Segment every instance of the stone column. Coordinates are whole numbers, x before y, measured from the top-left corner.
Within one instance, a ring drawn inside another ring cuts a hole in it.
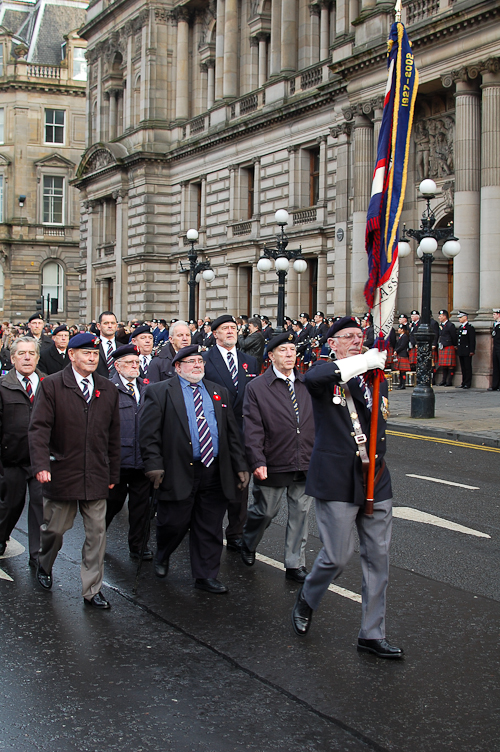
[[[143,24],[141,31],[141,69],[140,92],[140,121],[147,119],[149,117],[148,76],[147,51],[148,45],[148,28],[146,24]]]
[[[298,283],[299,276],[295,271],[293,267],[293,262],[291,262],[287,276],[286,289],[285,314],[293,319],[297,319],[299,312]]]
[[[94,223],[94,213],[96,201],[86,201],[87,223],[87,240],[86,245],[87,249],[86,268],[86,321],[92,321],[93,317],[93,268],[92,264],[93,258],[94,234],[95,230]]]
[[[202,276],[198,286],[198,300],[199,318],[203,318],[206,314],[206,283]]]
[[[344,122],[334,127],[330,131],[332,138],[337,139],[336,203],[335,227],[336,231],[335,240],[335,283],[334,294],[335,314],[343,316],[350,312],[350,279],[347,255],[348,243],[347,225],[349,210],[349,200],[348,193],[349,189],[350,157],[351,148],[350,137],[352,126],[350,122]]]
[[[186,120],[189,116],[189,28],[188,13],[180,9],[177,15],[177,62],[176,85],[176,120]]]
[[[317,303],[318,309],[325,312],[327,307],[327,261],[326,254],[320,253],[318,257],[317,286]]]
[[[480,218],[481,112],[480,94],[477,83],[469,80],[466,69],[455,73],[456,87],[456,101],[454,155],[455,179],[454,210],[454,229],[456,236],[460,239],[461,253],[453,261],[453,309],[461,309],[473,314],[479,307],[479,252]]]
[[[133,48],[133,36],[131,32],[127,39],[127,62],[126,85],[126,97],[124,109],[124,130],[133,125],[133,103],[134,99],[133,84],[133,68],[132,64]]]
[[[224,56],[224,65],[223,98],[235,98],[238,94],[238,0],[225,0],[225,7]]]
[[[326,201],[326,192],[327,162],[327,136],[323,134],[318,140],[320,148],[319,163],[319,188],[318,205],[325,205]]]
[[[351,260],[351,314],[362,314],[366,306],[363,292],[368,274],[367,258],[365,248],[366,215],[371,191],[371,182],[373,171],[373,126],[361,106],[355,118],[354,157],[354,193],[352,251]]]
[[[110,141],[116,138],[117,112],[117,93],[115,90],[111,90],[108,92],[109,100],[109,129],[108,129]]]
[[[229,264],[228,268],[227,289],[227,312],[231,315],[235,316],[238,315],[237,308],[237,269],[237,265],[233,264]]]
[[[258,52],[258,88],[262,88],[267,80],[267,45],[268,35],[264,33],[260,33],[258,36],[258,41],[259,45]]]
[[[352,22],[359,16],[359,0],[349,0],[349,23],[347,29],[347,33],[352,32],[351,26]]]
[[[349,21],[349,0],[336,0],[335,7],[336,5],[336,23],[335,32],[336,36],[341,36],[345,35],[348,31]]]
[[[200,222],[200,226],[204,228],[206,225],[206,175],[202,175],[200,179],[201,179],[201,201]]]
[[[236,212],[237,202],[236,187],[236,181],[238,169],[238,165],[229,165],[229,170],[230,174],[229,179],[229,222],[237,220]]]
[[[298,207],[299,203],[298,202],[299,198],[297,194],[297,185],[296,174],[297,170],[296,167],[299,146],[293,145],[287,148],[289,155],[288,181],[289,195],[289,209],[292,210]]]
[[[122,312],[122,291],[123,283],[122,279],[123,259],[124,253],[126,246],[126,237],[124,234],[124,210],[123,200],[125,192],[121,190],[113,192],[112,195],[116,202],[115,261],[115,289],[114,310],[118,320],[126,317],[126,311]]]
[[[260,65],[259,56],[260,52],[259,41],[256,36],[252,36],[249,38],[250,50],[249,63],[245,67],[245,71],[244,78],[242,82],[243,87],[248,91],[253,91],[259,87],[259,63]]]
[[[326,0],[321,3],[321,13],[320,28],[321,32],[320,37],[320,60],[325,60],[329,58],[330,35],[330,28],[329,24],[330,20],[330,3]]]
[[[274,76],[279,75],[281,66],[281,0],[272,0],[271,11],[271,40],[270,44],[271,48],[270,57],[270,76]]]
[[[482,87],[481,191],[480,250],[480,313],[491,317],[491,308],[499,306],[500,294],[500,130],[500,67],[498,58],[487,61],[482,74]]]
[[[383,111],[384,97],[380,96],[372,100],[373,112],[373,167],[375,164],[377,153],[378,141],[382,119]]]
[[[225,16],[225,0],[217,0],[216,42],[215,61],[215,101],[222,100],[223,94],[224,66],[224,38]]]
[[[181,181],[181,195],[180,218],[180,231],[181,233],[188,229],[187,224],[187,197],[188,191],[189,181]]]
[[[310,39],[309,62],[312,65],[316,63],[320,60],[320,8],[318,4],[314,3],[309,4],[310,20]]]
[[[102,59],[99,57],[97,61],[97,97],[96,120],[96,143],[105,140],[103,129],[103,99],[102,76]]]
[[[253,160],[254,172],[254,217],[260,217],[261,186],[261,166],[259,157],[255,157]]]
[[[206,62],[207,70],[207,109],[211,109],[213,107],[215,100],[215,60],[211,58]]]
[[[296,0],[282,0],[281,11],[281,73],[295,72],[297,63],[297,7]]]
[[[188,273],[183,273],[178,275],[179,279],[179,286],[178,290],[179,300],[179,308],[178,306],[180,320],[187,321],[188,317]]]
[[[260,293],[260,279],[261,275],[257,268],[257,263],[252,263],[252,308],[251,315],[259,312],[261,308]]]

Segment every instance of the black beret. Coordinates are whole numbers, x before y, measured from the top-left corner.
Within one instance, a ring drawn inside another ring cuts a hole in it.
[[[442,309],[437,312],[441,315],[445,315],[448,319],[449,314],[447,310],[446,309]]]
[[[188,324],[191,325],[197,325],[197,321],[192,319],[188,321]]]
[[[138,326],[133,330],[132,334],[132,338],[134,338],[139,335],[145,333],[152,334],[150,325],[140,325],[142,326]]]
[[[91,349],[98,350],[100,343],[100,338],[89,332],[83,332],[76,335],[70,339],[68,345],[68,349]]]
[[[224,314],[215,319],[212,323],[211,326],[212,331],[214,331],[221,325],[225,323],[232,323],[236,324],[236,319],[232,315]]]
[[[327,338],[332,338],[335,334],[343,329],[348,328],[357,328],[361,329],[361,326],[357,320],[353,317],[346,316],[339,319],[333,323],[328,332]]]
[[[173,365],[177,362],[181,361],[190,356],[201,352],[199,345],[190,345],[180,349],[176,354],[172,361]]]
[[[318,310],[315,315],[320,316],[324,318],[324,314],[323,312]]]
[[[304,312],[299,314],[300,317],[304,317],[308,319],[310,318],[308,313],[307,313]]]
[[[34,314],[33,314],[29,317],[28,322],[30,322],[34,320],[42,320],[43,322],[44,318],[43,315],[40,313],[36,313]]]
[[[116,360],[125,356],[130,355],[135,355],[139,356],[139,351],[137,347],[132,344],[128,344],[118,348],[112,353],[112,357]]]
[[[166,326],[166,322],[167,323],[165,319],[159,319],[159,324],[164,325],[162,326]]]
[[[420,316],[420,314],[418,310],[412,310],[411,313],[411,315],[416,315]]]
[[[301,322],[298,320],[293,320],[292,323],[294,326],[298,326],[302,328],[303,328],[302,322]]]
[[[69,334],[69,330],[67,326],[68,325],[62,324],[64,325],[60,325],[55,328],[52,333],[53,336],[61,332],[68,332]]]
[[[399,318],[404,318],[408,319],[408,318],[407,314],[403,313],[401,313],[400,315],[399,313]]]
[[[294,335],[289,332],[282,332],[272,337],[267,346],[267,354],[273,350],[277,347],[282,344],[289,343],[294,344]]]

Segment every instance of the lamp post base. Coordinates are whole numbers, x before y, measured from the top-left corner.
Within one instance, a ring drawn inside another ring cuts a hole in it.
[[[417,385],[414,389],[411,398],[411,418],[420,418],[429,419],[435,417],[435,394],[433,390],[430,386],[422,385]]]

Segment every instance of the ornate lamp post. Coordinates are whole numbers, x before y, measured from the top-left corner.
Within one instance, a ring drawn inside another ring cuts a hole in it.
[[[429,203],[435,195],[437,187],[433,180],[425,179],[419,184],[419,190],[426,200],[427,204],[422,216],[420,230],[404,229],[402,238],[398,245],[398,255],[402,258],[408,256],[411,252],[411,247],[408,240],[414,237],[418,242],[417,254],[423,263],[423,271],[421,317],[419,326],[416,333],[417,347],[417,355],[416,384],[411,399],[411,418],[435,418],[435,395],[432,388],[432,342],[434,336],[430,328],[431,298],[431,266],[434,260],[434,253],[438,247],[438,241],[445,240],[442,251],[447,258],[454,258],[460,251],[460,245],[453,233],[453,226],[435,230],[436,217]]]
[[[276,241],[273,245],[264,244],[262,255],[257,264],[258,272],[265,273],[271,270],[272,266],[272,260],[275,260],[275,267],[278,278],[278,296],[277,319],[277,326],[275,331],[278,333],[284,331],[285,291],[285,280],[290,266],[289,262],[293,260],[293,268],[299,274],[303,273],[307,268],[307,262],[302,256],[302,251],[301,246],[295,250],[287,250],[288,240],[283,228],[288,224],[290,218],[288,213],[285,209],[281,209],[275,212],[275,217],[276,223],[281,227],[281,233],[276,236]]]
[[[200,235],[196,229],[189,229],[186,234],[191,246],[188,252],[189,268],[183,266],[181,260],[179,272],[189,274],[188,282],[189,290],[189,320],[195,320],[195,294],[196,286],[199,281],[199,275],[201,274],[206,282],[212,282],[215,277],[215,273],[212,269],[208,260],[197,262],[198,254],[194,247]]]

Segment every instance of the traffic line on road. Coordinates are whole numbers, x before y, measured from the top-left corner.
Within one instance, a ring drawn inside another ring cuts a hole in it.
[[[496,453],[500,453],[500,448],[488,447],[475,444],[440,438],[435,437],[431,437],[408,433],[401,432],[390,430],[386,430],[386,434],[399,437],[445,444],[457,447],[476,449],[479,450]]]
[[[393,517],[405,520],[419,522],[424,524],[428,524],[477,537],[488,538],[490,540],[491,536],[480,531],[475,530],[436,516],[413,508],[405,507],[393,507]]]
[[[0,564],[3,559],[11,558],[21,554],[25,551],[25,547],[20,543],[11,537],[8,542],[6,551],[5,551],[4,555],[0,557]],[[8,581],[13,582],[13,578],[8,575],[4,570],[0,568],[0,578]]]
[[[421,475],[413,474],[407,474],[406,473],[407,477],[425,480],[437,483],[442,484],[458,487],[470,490],[480,490],[480,488],[478,487],[468,485],[441,479]]]

